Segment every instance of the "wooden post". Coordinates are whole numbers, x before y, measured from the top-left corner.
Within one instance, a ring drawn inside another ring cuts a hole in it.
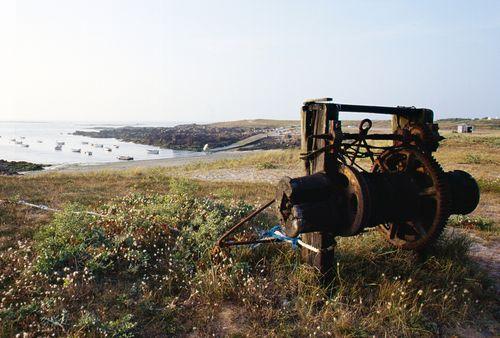
[[[329,126],[328,119],[327,105],[318,103],[313,103],[315,104],[303,106],[301,113],[301,149],[303,154],[324,147],[326,140],[315,138],[310,138],[311,135],[325,134],[328,130]],[[303,247],[301,253],[303,261],[315,267],[322,273],[324,281],[327,282],[331,280],[334,264],[334,250],[325,250],[330,247],[335,244],[335,239],[332,234],[320,232],[302,234],[302,240],[308,244],[323,251],[317,253]],[[322,153],[313,159],[305,161],[305,174],[310,175],[319,172],[325,172],[328,166],[329,159],[325,153]]]

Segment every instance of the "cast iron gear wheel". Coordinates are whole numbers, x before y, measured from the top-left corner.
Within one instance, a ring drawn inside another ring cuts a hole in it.
[[[380,230],[391,244],[399,248],[421,251],[434,243],[443,231],[450,213],[450,192],[445,175],[440,165],[432,156],[412,147],[388,149],[378,157],[373,165],[372,172],[403,172],[409,175],[418,188],[419,219],[405,222],[386,223],[379,226]]]
[[[399,128],[396,132],[399,136],[400,135],[414,138],[409,143],[410,146],[425,150],[427,152],[432,152],[436,151],[439,145],[440,136],[437,132],[432,129],[434,125],[426,124],[418,124],[415,123],[407,125],[404,129]],[[397,146],[402,146],[404,142],[396,141],[395,144]]]

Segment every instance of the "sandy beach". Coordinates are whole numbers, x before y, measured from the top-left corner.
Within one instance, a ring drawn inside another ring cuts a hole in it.
[[[207,154],[201,153],[196,156],[167,158],[163,159],[145,160],[127,161],[92,164],[63,164],[51,166],[42,171],[23,172],[24,175],[37,175],[56,172],[74,173],[81,172],[88,172],[108,170],[116,170],[141,169],[159,167],[167,167],[180,166],[195,163],[208,163],[220,160],[239,158],[253,154],[260,151],[247,151],[243,152],[239,151],[227,151]]]

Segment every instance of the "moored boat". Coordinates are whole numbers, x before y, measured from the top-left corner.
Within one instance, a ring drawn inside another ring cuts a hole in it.
[[[92,151],[87,151],[84,153],[88,155],[88,156],[92,156]]]
[[[134,158],[130,156],[126,156],[122,155],[123,156],[119,156],[118,159],[120,160],[129,161],[134,159]]]
[[[159,154],[159,150],[155,149],[148,149],[147,152],[149,154]]]
[[[81,153],[81,149],[79,148],[75,148],[71,149],[72,152]]]
[[[108,147],[103,148],[105,149],[105,151],[111,152],[112,150],[112,148]]]
[[[62,145],[58,145],[60,144],[56,145],[54,149],[57,151],[61,151],[62,149]]]

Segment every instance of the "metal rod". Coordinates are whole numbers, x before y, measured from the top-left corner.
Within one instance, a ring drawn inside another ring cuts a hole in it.
[[[227,246],[234,246],[247,245],[265,243],[271,243],[276,242],[279,240],[275,238],[266,238],[264,239],[253,240],[243,241],[232,241],[224,242],[224,245]]]
[[[400,135],[392,134],[372,134],[366,135],[351,133],[343,133],[342,135],[342,139],[347,140],[347,139],[358,140],[370,139],[373,140],[397,140],[402,141],[403,139],[404,138]]]
[[[374,106],[370,106],[356,105],[335,103],[325,103],[328,105],[334,105],[337,111],[342,112],[349,112],[370,113],[381,114],[400,115],[404,115],[408,116],[415,115],[417,116],[428,109],[417,108],[413,107],[394,107]]]
[[[318,103],[325,102],[330,102],[334,100],[331,98],[325,97],[325,98],[307,99],[304,102],[304,104]]]
[[[272,204],[273,204],[275,200],[273,199],[262,206],[244,218],[239,222],[228,230],[218,239],[217,244],[219,246],[221,246],[223,240],[244,224],[253,218],[258,214],[260,213]]]

